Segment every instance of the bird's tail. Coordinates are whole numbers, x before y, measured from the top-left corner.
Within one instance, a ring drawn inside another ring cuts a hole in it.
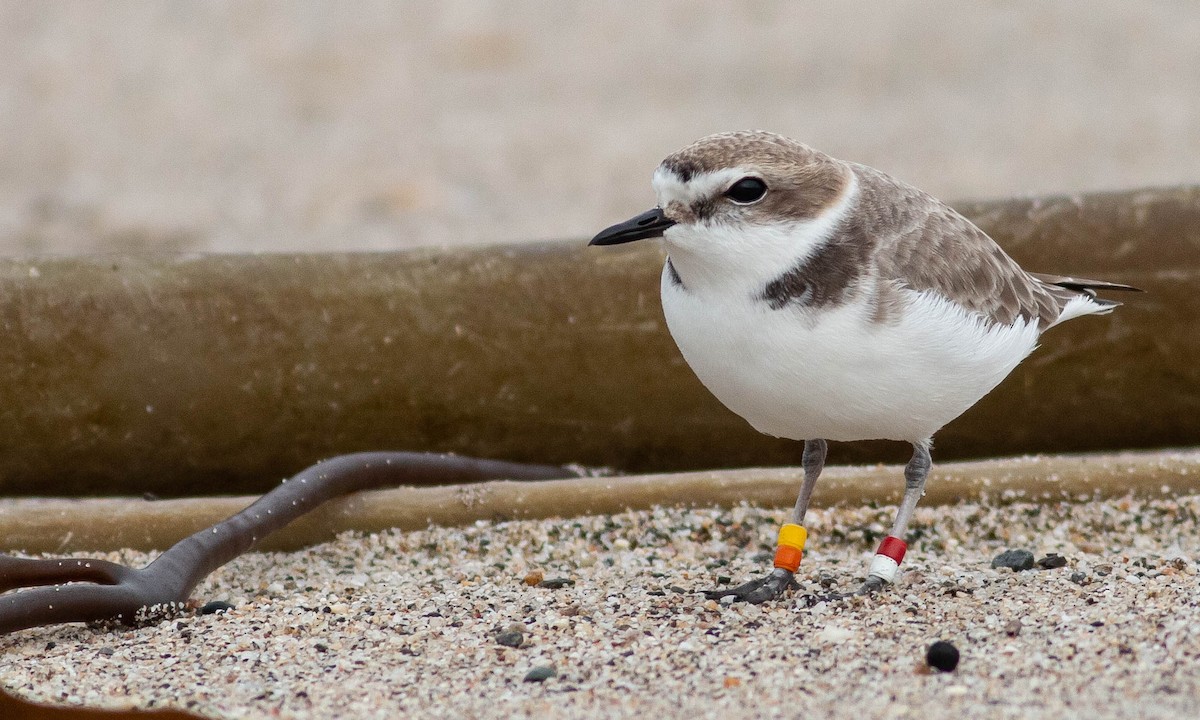
[[[1093,314],[1106,314],[1122,304],[1115,301],[1097,298],[1096,290],[1108,290],[1142,292],[1139,288],[1124,284],[1082,278],[1034,273],[1029,274],[1044,284],[1065,289],[1078,294],[1066,303],[1060,315],[1051,325],[1056,325],[1074,317]]]
[[[1065,276],[1060,276],[1037,273],[1030,273],[1033,277],[1046,284],[1060,287],[1084,294],[1095,299],[1097,290],[1107,290],[1143,292],[1140,288],[1120,283]],[[1103,303],[1108,301],[1098,301]]]

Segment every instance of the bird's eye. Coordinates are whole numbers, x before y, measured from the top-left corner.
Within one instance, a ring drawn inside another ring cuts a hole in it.
[[[755,177],[745,177],[733,184],[724,194],[735,203],[742,204],[751,204],[763,199],[768,189],[764,181]]]

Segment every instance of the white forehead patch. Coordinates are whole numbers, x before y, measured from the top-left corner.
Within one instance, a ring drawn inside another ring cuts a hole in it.
[[[689,205],[698,200],[710,198],[725,191],[733,182],[753,173],[741,168],[727,168],[714,171],[696,174],[687,182],[682,181],[677,174],[661,164],[656,170],[652,179],[652,186],[656,194],[659,207],[664,207],[673,202]]]

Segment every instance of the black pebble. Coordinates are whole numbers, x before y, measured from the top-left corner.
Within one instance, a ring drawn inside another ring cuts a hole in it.
[[[552,589],[560,589],[567,586],[571,586],[575,584],[574,580],[566,578],[553,578],[543,580],[537,584],[537,587]]]
[[[1015,571],[1022,571],[1032,569],[1034,565],[1034,555],[1030,552],[1026,550],[1008,550],[994,557],[991,564],[992,568],[999,568],[1006,567],[1011,568]]]
[[[523,643],[524,637],[522,632],[514,629],[501,632],[496,635],[496,642],[500,645],[515,648],[519,648]]]
[[[542,682],[557,675],[556,669],[552,666],[538,666],[530,670],[524,677],[524,682]]]
[[[950,672],[955,670],[959,661],[959,652],[954,645],[946,641],[937,641],[930,645],[927,651],[926,658],[927,664],[931,667],[944,672]]]
[[[219,601],[211,601],[200,608],[198,612],[202,615],[212,614],[230,610],[235,607],[229,602]]]
[[[1055,569],[1067,566],[1067,559],[1060,555],[1052,553],[1042,558],[1037,561],[1037,565],[1043,569]]]
[[[115,654],[115,650],[110,647],[104,647],[99,649],[99,654],[106,656],[111,656]]]

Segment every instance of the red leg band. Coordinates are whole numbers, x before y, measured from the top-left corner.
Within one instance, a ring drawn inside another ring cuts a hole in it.
[[[907,547],[905,542],[899,538],[892,536],[886,536],[881,542],[876,554],[890,558],[898,564],[901,563],[905,555]]]

